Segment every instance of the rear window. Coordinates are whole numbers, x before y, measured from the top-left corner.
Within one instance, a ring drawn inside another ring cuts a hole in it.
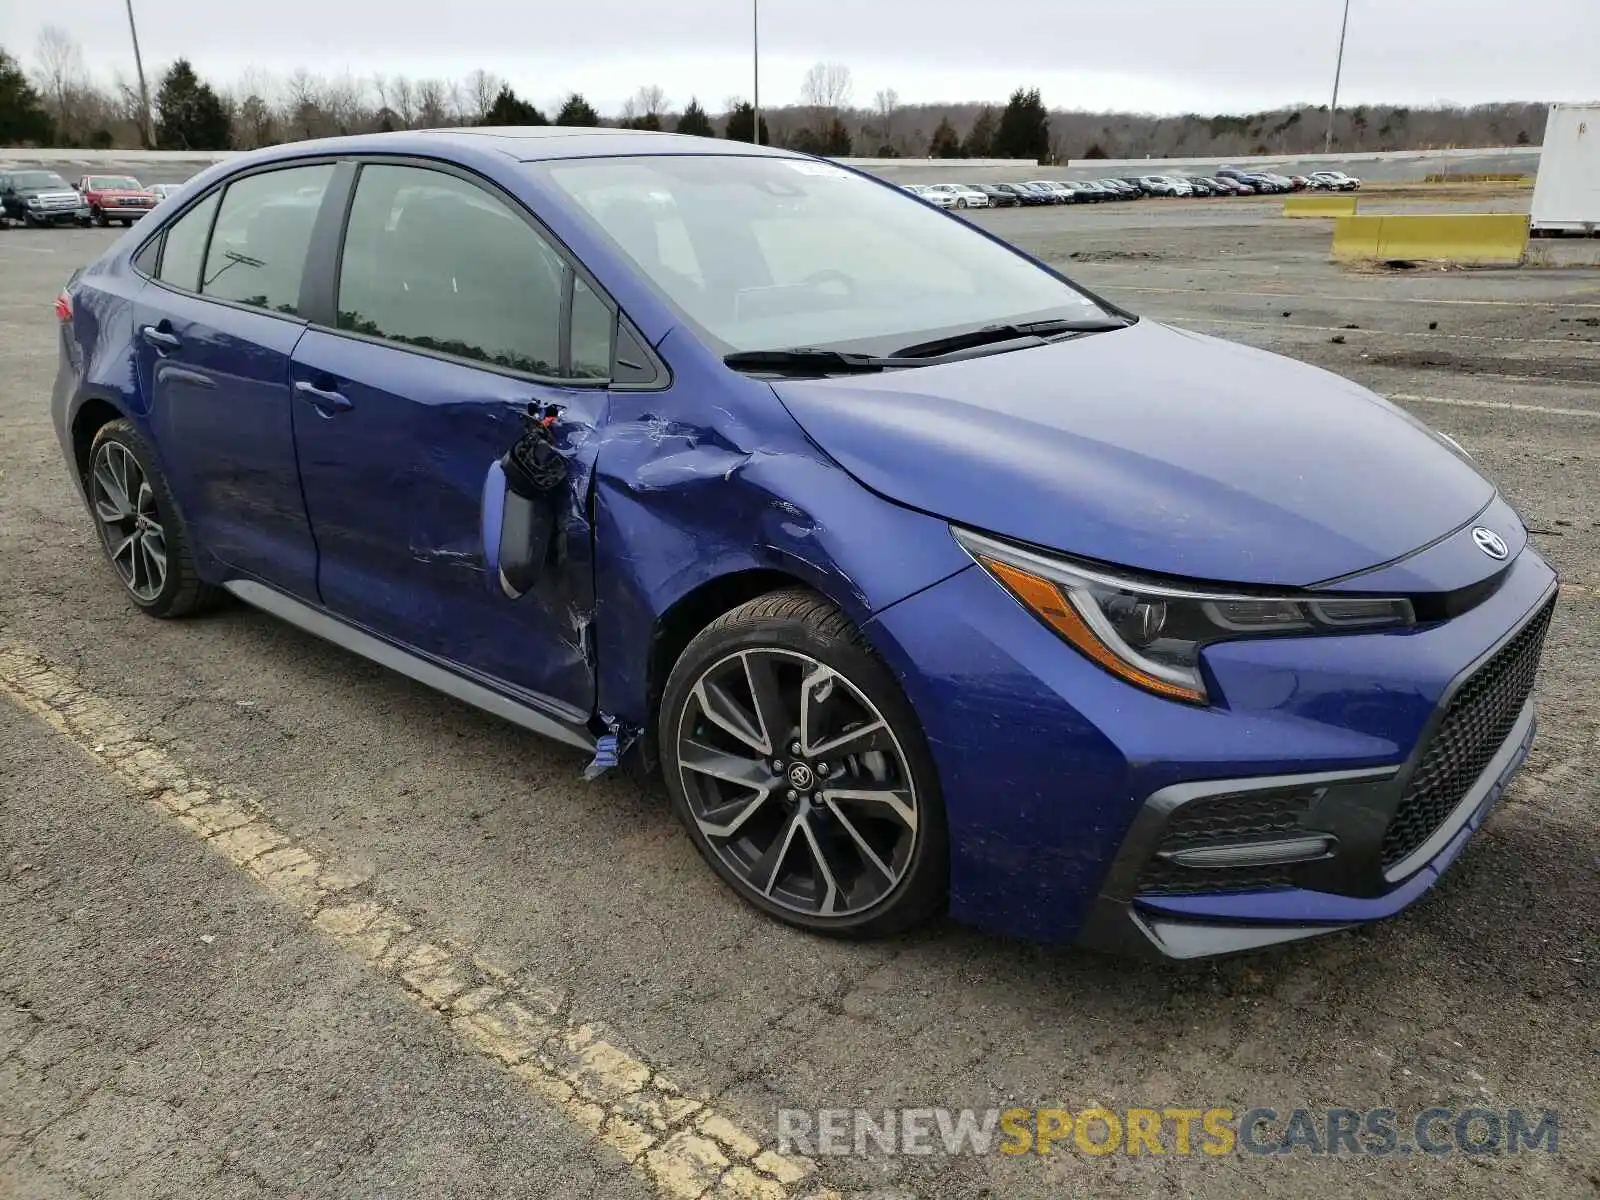
[[[227,185],[206,254],[200,291],[209,296],[289,315],[298,315],[301,280],[316,218],[334,169],[331,163],[269,171],[246,177]]]

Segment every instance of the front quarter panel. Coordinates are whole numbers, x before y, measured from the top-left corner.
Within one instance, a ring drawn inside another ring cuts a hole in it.
[[[597,632],[600,650],[599,703],[601,710],[635,724],[646,724],[651,716],[648,671],[656,622],[684,597],[713,580],[745,571],[779,572],[823,593],[860,626],[875,613],[971,564],[941,521],[898,507],[863,488],[807,440],[765,383],[733,374],[674,332],[663,346],[678,375],[666,392],[615,394],[598,464],[595,493]]]

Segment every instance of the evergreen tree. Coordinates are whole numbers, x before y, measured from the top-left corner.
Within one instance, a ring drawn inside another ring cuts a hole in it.
[[[847,127],[839,116],[835,116],[831,121],[823,138],[822,154],[832,157],[850,157],[853,149],[853,140]]]
[[[162,77],[155,104],[158,116],[156,128],[156,148],[166,150],[224,150],[231,146],[231,117],[216,92],[197,76],[187,59],[178,59]]]
[[[592,106],[578,93],[572,93],[564,103],[556,116],[554,124],[558,126],[597,127],[601,124],[600,116]]]
[[[624,122],[622,127],[637,130],[658,132],[663,130],[659,116],[655,113],[646,113],[639,116],[634,117]]]
[[[0,47],[0,145],[17,145],[24,144],[47,145],[51,140],[51,123],[38,94],[31,85],[18,62]]]
[[[1019,89],[1012,94],[1001,117],[993,140],[992,151],[995,156],[1040,161],[1049,157],[1050,149],[1048,114],[1042,102],[1038,89]]]
[[[714,130],[709,118],[704,109],[699,104],[693,97],[676,123],[676,133],[706,137],[714,137]]]
[[[539,126],[548,125],[549,121],[535,106],[519,98],[509,85],[502,85],[492,104],[486,112],[481,123],[487,126]]]
[[[997,127],[997,119],[992,109],[986,105],[980,112],[962,145],[962,153],[964,157],[975,158],[988,158],[994,154],[993,145]]]
[[[961,142],[954,127],[947,116],[942,117],[930,140],[929,149],[929,157],[948,159],[961,157]]]
[[[753,105],[748,102],[740,102],[731,111],[728,116],[725,135],[727,139],[748,142],[754,141],[755,116]],[[764,116],[760,124],[760,140],[763,145],[771,145],[771,140],[767,122]]]

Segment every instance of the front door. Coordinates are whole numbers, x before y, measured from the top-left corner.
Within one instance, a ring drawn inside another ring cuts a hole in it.
[[[607,310],[509,200],[460,175],[424,166],[367,163],[358,174],[341,261],[337,329],[307,331],[292,355],[296,440],[305,500],[320,554],[317,586],[326,609],[375,633],[582,719],[593,709],[593,653],[587,634],[594,605],[591,531],[587,500],[607,400],[602,381],[609,367],[610,329],[593,315]],[[533,585],[513,598],[486,573],[480,528],[485,475],[523,434],[530,404],[557,413],[550,432],[567,465],[567,480],[554,497],[556,538]],[[571,337],[563,336],[563,307],[574,291],[570,312]],[[591,329],[587,353],[579,332]]]

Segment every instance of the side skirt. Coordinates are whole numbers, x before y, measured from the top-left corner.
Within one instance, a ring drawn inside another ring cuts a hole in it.
[[[476,682],[436,662],[369,633],[341,619],[252,580],[234,579],[222,585],[233,595],[248,604],[323,639],[428,686],[535,733],[585,751],[594,751],[597,739],[583,723],[549,713],[492,688]]]

